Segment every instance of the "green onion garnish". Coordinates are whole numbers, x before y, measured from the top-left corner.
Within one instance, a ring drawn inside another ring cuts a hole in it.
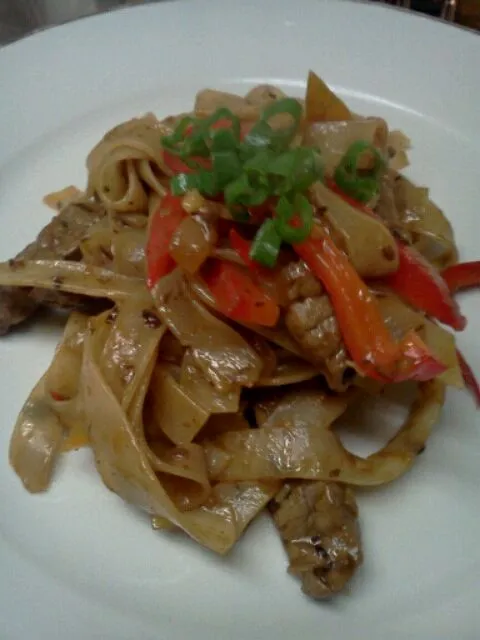
[[[276,216],[273,221],[277,232],[283,241],[292,244],[303,242],[310,234],[313,226],[313,207],[304,195],[297,193],[292,199],[282,195],[275,208]]]
[[[213,132],[211,136],[211,144],[210,148],[212,153],[222,151],[233,151],[238,152],[239,141],[235,134],[232,130],[228,129],[222,129]]]
[[[302,108],[298,101],[292,98],[285,98],[276,101],[266,107],[262,114],[260,119],[252,128],[245,139],[244,146],[244,151],[254,150],[269,149],[279,152],[287,149],[291,143],[297,132],[300,124],[302,112]],[[269,122],[273,117],[281,114],[291,116],[292,122],[289,126],[278,129],[274,129]]]
[[[266,219],[257,231],[250,250],[250,258],[263,265],[272,268],[276,264],[282,241],[277,232],[273,219]]]
[[[193,127],[195,120],[192,116],[186,116],[180,120],[172,134],[162,137],[162,145],[171,152],[174,153],[179,153],[181,144],[184,140],[189,128]]]
[[[180,173],[173,177],[170,182],[170,187],[173,195],[177,196],[186,194],[190,190],[196,189],[202,193],[209,196],[216,196],[220,191],[216,175],[211,171],[201,169],[196,173]]]
[[[216,183],[221,191],[230,183],[236,179],[242,172],[242,166],[237,154],[234,150],[229,151],[222,151],[212,152],[211,156],[212,160],[212,172],[216,179]]]
[[[276,156],[269,166],[269,173],[276,177],[276,193],[280,195],[292,191],[305,191],[315,182],[322,179],[323,172],[319,154],[315,150],[305,147],[300,147],[285,152]]]
[[[242,205],[246,207],[253,206],[257,206],[263,203],[268,197],[269,193],[267,188],[260,185],[256,185],[251,183],[247,174],[242,172],[239,177],[229,183],[224,190],[224,195],[227,206],[238,205]]]
[[[197,121],[197,126],[207,132],[208,136],[211,138],[214,133],[223,130],[221,129],[215,129],[214,125],[219,123],[219,121],[228,121],[230,124],[230,128],[226,130],[231,132],[238,142],[240,139],[240,119],[232,113],[232,111],[227,108],[218,108],[212,115],[205,119],[201,119]]]
[[[209,117],[202,119],[187,117],[181,120],[172,134],[163,139],[164,147],[178,156],[193,171],[177,174],[171,181],[172,194],[181,195],[194,188],[205,196],[216,196],[222,192],[233,219],[240,222],[246,222],[252,219],[248,209],[263,204],[270,199],[277,203],[274,218],[265,220],[258,230],[251,248],[251,258],[266,266],[273,267],[278,257],[282,241],[293,243],[302,242],[311,232],[313,221],[313,208],[303,193],[316,181],[322,178],[321,160],[318,151],[305,147],[289,148],[299,129],[302,116],[302,107],[296,99],[286,98],[277,101],[266,107],[260,118],[242,140],[240,121],[229,109],[219,109]],[[349,163],[355,166],[354,148],[344,160],[348,171]],[[273,121],[280,116],[285,116],[279,128],[279,121]]]
[[[334,179],[340,189],[345,193],[361,203],[367,203],[379,192],[380,184],[380,176],[385,167],[385,163],[384,159],[378,150],[373,145],[366,141],[356,141],[349,148],[341,160],[334,173]],[[364,169],[358,166],[361,159],[366,154],[370,154],[373,164],[372,168]]]

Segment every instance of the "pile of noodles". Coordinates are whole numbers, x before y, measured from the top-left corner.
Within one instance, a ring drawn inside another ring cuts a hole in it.
[[[87,157],[88,186],[84,194],[70,189],[53,200],[94,199],[104,204],[107,215],[93,227],[81,247],[83,261],[31,261],[15,267],[0,264],[0,284],[51,288],[112,300],[113,308],[95,317],[72,312],[50,367],[30,395],[19,416],[11,439],[10,461],[27,489],[33,493],[47,489],[60,452],[86,444],[91,448],[98,471],[105,485],[125,500],[149,512],[155,527],[177,526],[204,546],[225,554],[287,479],[335,481],[355,486],[372,486],[387,483],[407,472],[426,441],[443,405],[445,384],[462,386],[452,335],[413,310],[388,290],[377,292],[386,323],[398,338],[414,328],[449,368],[438,380],[419,384],[417,396],[402,427],[381,450],[364,459],[347,452],[335,432],[336,421],[352,404],[381,391],[381,385],[370,385],[357,376],[349,387],[338,382],[332,391],[321,374],[329,374],[302,354],[284,328],[267,329],[239,327],[219,314],[200,281],[179,268],[163,279],[151,294],[145,284],[145,246],[150,215],[165,192],[170,175],[162,160],[161,137],[172,130],[176,117],[161,121],[151,114],[121,124],[107,134]],[[397,132],[389,132],[383,119],[354,117],[325,87],[314,108],[322,110],[323,118],[305,132],[322,151],[326,167],[334,166],[351,142],[361,137],[384,147],[390,158],[379,201],[383,216],[438,268],[456,261],[456,250],[450,225],[425,191],[396,173],[406,165],[407,140]],[[385,269],[380,249],[388,240],[377,221],[355,213],[319,184],[317,196],[326,210],[337,238],[362,277],[381,275]],[[255,120],[266,103],[284,94],[274,88],[258,87],[244,97],[206,90],[197,96],[194,113],[203,116],[225,105],[241,118]],[[246,406],[263,413],[261,427],[252,429],[245,417]]]

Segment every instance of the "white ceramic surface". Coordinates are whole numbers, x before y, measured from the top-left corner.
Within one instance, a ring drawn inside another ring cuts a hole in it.
[[[61,328],[38,322],[0,341],[0,639],[5,640],[203,640],[221,638],[232,640],[348,639],[476,640],[480,623],[480,421],[469,396],[450,392],[442,420],[413,471],[394,485],[359,497],[366,561],[353,583],[350,595],[329,604],[315,604],[301,595],[297,582],[285,573],[286,559],[267,519],[256,523],[229,557],[218,559],[183,537],[153,533],[146,518],[108,492],[98,479],[87,451],[66,457],[49,492],[38,497],[27,494],[7,464],[10,429],[26,395],[47,364]],[[105,130],[121,120],[151,109],[163,115],[188,108],[197,89],[207,86],[244,90],[254,82],[269,81],[301,94],[307,69],[313,68],[340,91],[356,111],[385,116],[394,127],[402,127],[413,139],[411,175],[429,187],[454,224],[463,258],[479,258],[480,38],[467,32],[382,7],[335,1],[277,0],[230,2],[199,0],[145,6],[80,21],[30,37],[0,51],[0,259],[11,257],[49,218],[40,201],[44,193],[72,183],[84,184],[86,153]],[[461,300],[471,324],[458,340],[474,367],[480,372],[479,317],[480,295],[470,294]]]

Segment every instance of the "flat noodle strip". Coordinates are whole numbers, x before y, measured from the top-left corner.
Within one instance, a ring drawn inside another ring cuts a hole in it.
[[[336,242],[345,251],[356,270],[363,277],[368,278],[379,277],[394,272],[398,267],[398,251],[396,242],[391,233],[383,223],[353,207],[321,183],[317,181],[311,190],[312,201],[318,206],[326,208],[324,216]]]
[[[255,386],[262,387],[279,387],[306,381],[311,379],[323,373],[323,368],[321,369],[309,363],[299,359],[290,359],[292,361],[280,362],[270,375],[261,377]]]
[[[177,509],[149,464],[144,448],[135,437],[127,417],[106,383],[92,356],[90,341],[87,338],[82,376],[85,385],[87,418],[90,425],[91,440],[98,471],[107,486],[125,500],[136,505],[153,515],[165,518],[181,528],[201,544],[221,554],[226,553],[236,541],[250,521],[262,510],[268,501],[279,489],[279,483],[242,483],[225,487],[218,485],[208,503],[195,511],[183,513]]]
[[[146,234],[144,229],[133,229],[129,228],[113,235],[112,240],[111,247],[113,255],[113,267],[115,272],[131,277],[141,278],[145,278],[146,273],[145,262],[145,256]]]
[[[306,143],[319,149],[322,156],[325,174],[332,175],[344,155],[352,144],[359,140],[365,141],[377,147],[381,153],[385,153],[388,133],[388,127],[385,121],[379,118],[366,118],[343,121],[328,121],[314,123],[306,128],[305,139]]]
[[[70,185],[58,191],[50,193],[44,196],[43,201],[48,207],[57,211],[60,211],[63,207],[72,202],[83,199],[85,196],[83,192],[73,185]]]
[[[458,251],[456,246],[452,227],[441,209],[430,200],[428,189],[414,185],[409,179],[397,173],[394,183],[394,198],[403,228],[414,237],[413,246],[432,263],[439,268],[443,268],[458,261]]]
[[[158,474],[168,494],[179,510],[185,511],[202,505],[211,493],[211,487],[208,477],[203,449],[199,445],[189,444],[179,447],[172,447],[170,443],[160,438],[158,433],[147,439],[145,433],[143,418],[144,414],[144,404],[147,392],[150,386],[156,358],[152,357],[145,368],[141,379],[137,384],[137,390],[127,410],[127,417],[139,446],[143,448],[154,472]],[[149,432],[152,426],[147,424]],[[167,403],[172,401],[167,398]]]
[[[31,261],[13,261],[0,263],[0,285],[24,287],[36,287],[84,295],[96,298],[109,298],[115,301],[121,301],[141,291],[145,284],[142,279],[123,276],[109,270],[76,262],[57,260],[33,260]]]
[[[143,423],[143,405],[156,359],[159,341],[165,332],[165,327],[158,322],[153,325],[145,323],[141,312],[142,306],[138,299],[130,301],[119,310],[112,325],[108,325],[108,317],[103,319],[103,324],[96,322],[96,332],[91,336],[92,352],[108,385],[132,420],[132,428],[139,443],[144,447],[147,457],[155,472],[162,475],[164,485],[177,506],[182,510],[203,503],[211,492],[202,449],[195,445],[200,450],[188,451],[186,449],[174,451],[168,443],[164,445],[157,440],[149,446],[145,439]]]
[[[419,384],[419,398],[414,402],[407,420],[394,438],[381,450],[365,459],[356,456],[345,449],[337,436],[329,430],[329,423],[319,427],[312,407],[305,406],[303,413],[297,405],[294,414],[289,406],[289,417],[286,425],[284,416],[280,421],[281,426],[273,428],[263,428],[246,432],[229,432],[216,439],[210,447],[206,447],[211,477],[224,481],[253,480],[260,477],[266,479],[292,478],[341,482],[361,486],[372,486],[384,484],[397,478],[408,470],[426,441],[433,425],[438,420],[445,396],[444,386],[440,381]]]
[[[9,459],[11,465],[27,490],[32,493],[44,491],[49,487],[57,459],[60,452],[64,436],[63,426],[48,400],[45,388],[45,377],[44,375],[30,394],[19,415],[11,437],[9,452]]]
[[[151,383],[150,395],[152,406],[152,416],[157,427],[175,444],[180,445],[190,443],[194,438],[209,418],[210,412],[192,398],[172,374],[172,367],[162,363],[155,368]]]
[[[169,275],[162,278],[155,288],[153,295],[157,309],[163,321],[184,346],[190,347],[196,364],[210,381],[221,391],[227,391],[239,385],[252,386],[259,378],[262,367],[261,359],[242,337],[229,326],[212,315],[193,297],[186,281],[180,270],[177,269]]]
[[[55,357],[45,377],[45,389],[52,407],[62,423],[66,432],[66,436],[62,444],[62,452],[88,445],[88,441],[83,410],[84,400],[80,390],[80,375],[83,356],[83,346],[88,327],[88,317],[75,312],[70,315],[65,330],[64,338],[57,349]]]
[[[460,389],[464,388],[465,384],[458,359],[455,338],[449,331],[429,320],[425,320],[424,327],[419,333],[429,348],[448,369],[437,378],[445,384]]]
[[[72,314],[65,328],[64,334],[49,368],[30,394],[19,415],[11,437],[9,453],[10,463],[28,491],[33,493],[46,490],[50,484],[55,465],[62,448],[66,427],[71,426],[71,420],[67,420],[67,414],[72,412],[78,387],[78,367],[86,325],[86,317],[79,314]],[[51,397],[52,390],[59,394],[56,401]]]
[[[207,378],[203,372],[197,366],[191,350],[187,349],[184,354],[181,367],[180,380],[182,387],[192,400],[204,407],[211,414],[236,413],[239,407],[241,387],[237,386],[226,391],[222,391],[215,387]]]
[[[111,390],[115,395],[124,410],[130,411],[134,410],[132,427],[138,440],[145,448],[149,462],[157,473],[162,474],[163,485],[180,510],[190,509],[201,504],[210,496],[211,488],[207,475],[203,449],[197,445],[175,449],[168,444],[164,445],[157,440],[148,446],[144,434],[142,410],[146,392],[151,382],[152,371],[156,361],[159,343],[166,330],[149,306],[151,302],[141,297],[134,297],[121,305],[114,315],[104,316],[102,322],[96,322],[96,333],[92,337],[92,352]],[[172,398],[167,396],[161,399],[169,406],[172,402]]]
[[[82,262],[94,266],[113,270],[112,230],[110,221],[108,216],[106,216],[90,229],[88,235],[80,242],[80,250],[82,254]]]
[[[146,369],[157,352],[159,343],[165,331],[165,327],[151,307],[151,300],[146,296],[133,296],[119,306],[112,323],[110,332],[105,342],[99,345],[102,349],[98,362],[104,376],[111,389],[124,407],[128,407],[132,401]]]

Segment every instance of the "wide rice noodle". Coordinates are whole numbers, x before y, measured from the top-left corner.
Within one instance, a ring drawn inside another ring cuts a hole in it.
[[[356,376],[354,391],[349,380],[335,386],[341,393],[326,391],[328,381],[333,388],[329,366],[312,365],[281,322],[275,327],[239,326],[222,316],[200,277],[176,268],[150,292],[145,285],[145,247],[151,217],[165,193],[170,172],[164,161],[161,137],[170,132],[180,116],[160,120],[149,114],[130,120],[109,131],[87,157],[88,187],[85,193],[70,187],[49,197],[49,203],[58,207],[71,197],[83,202],[101,201],[108,212],[80,242],[81,262],[58,260],[12,261],[0,265],[0,285],[49,289],[109,300],[115,306],[95,317],[72,313],[50,368],[32,391],[17,420],[10,446],[10,462],[29,492],[43,491],[48,487],[61,451],[89,444],[102,481],[119,496],[149,513],[155,528],[179,528],[214,552],[226,553],[287,479],[338,482],[370,487],[390,482],[408,470],[427,439],[444,401],[444,384],[463,386],[453,336],[385,290],[376,291],[385,322],[396,339],[415,329],[448,369],[438,380],[421,384],[407,419],[394,437],[379,451],[364,459],[347,452],[335,432],[336,421],[350,406],[380,392],[384,385]],[[321,144],[329,174],[353,139],[368,139],[390,158],[377,209],[387,225],[353,208],[321,185],[314,185],[312,199],[336,243],[345,251],[361,277],[376,277],[392,272],[398,263],[395,233],[410,241],[438,267],[455,262],[456,252],[452,229],[440,210],[429,200],[427,191],[397,177],[396,170],[406,162],[407,139],[389,131],[383,120],[358,118],[313,72],[309,77],[300,135]],[[204,117],[224,105],[245,120],[256,120],[264,107],[286,94],[274,87],[262,84],[243,97],[208,89],[198,94],[193,112]],[[212,248],[215,258],[243,262],[229,245]],[[218,203],[211,224],[214,231],[216,217],[231,217]]]
[[[425,443],[433,425],[438,419],[444,400],[444,386],[440,381],[420,384],[418,399],[414,402],[408,418],[396,435],[383,449],[365,459],[348,452],[330,427],[333,419],[344,411],[348,403],[348,396],[338,400],[329,400],[319,393],[288,393],[261,429],[226,433],[220,436],[209,445],[208,454],[210,473],[216,478],[223,481],[251,480],[255,478],[275,479],[284,478],[345,482],[352,485],[373,486],[390,482],[406,472]],[[330,405],[334,405],[331,411],[326,410]]]
[[[98,470],[105,484],[122,498],[142,508],[152,515],[163,517],[183,529],[192,537],[202,544],[219,553],[225,553],[233,545],[249,522],[265,505],[278,489],[278,483],[238,483],[225,487],[221,484],[215,487],[206,503],[199,508],[188,512],[181,511],[174,503],[151,466],[145,446],[135,437],[126,415],[102,375],[92,353],[90,340],[87,340],[82,376],[85,386],[87,419],[90,425],[90,438]]]

